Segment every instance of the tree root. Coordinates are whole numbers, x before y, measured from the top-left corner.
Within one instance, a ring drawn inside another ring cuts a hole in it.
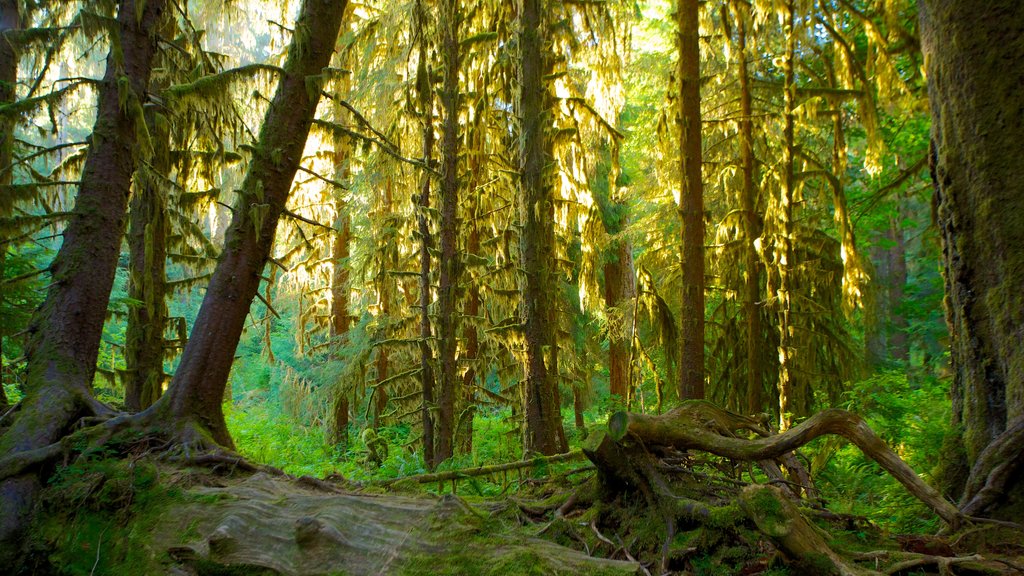
[[[51,444],[35,449],[16,452],[0,460],[0,481],[19,475],[62,457],[67,460],[73,452],[84,454],[98,450],[120,434],[130,431],[137,433],[140,438],[147,437],[161,438],[164,442],[158,451],[161,458],[188,465],[212,466],[215,470],[226,465],[230,470],[259,471],[275,475],[284,475],[283,471],[273,467],[251,463],[242,456],[215,443],[202,426],[194,422],[186,421],[170,425],[157,423],[163,419],[156,413],[125,414],[111,411],[101,416],[92,416],[99,421],[88,427],[82,428]]]
[[[812,440],[826,434],[840,435],[853,443],[903,485],[913,495],[923,502],[955,530],[967,520],[964,514],[918,477],[916,473],[874,433],[862,418],[847,411],[832,409],[818,413],[799,425],[778,435],[747,439],[732,437],[730,429],[745,427],[749,419],[723,410],[705,401],[685,402],[680,408],[660,416],[618,412],[609,419],[609,436],[617,442],[629,436],[648,444],[673,446],[681,450],[697,449],[728,458],[746,461],[755,461],[779,458],[803,446]]]

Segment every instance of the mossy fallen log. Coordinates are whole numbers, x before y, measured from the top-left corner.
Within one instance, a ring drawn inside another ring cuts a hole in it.
[[[609,436],[618,442],[630,435],[646,445],[671,446],[681,450],[695,449],[728,458],[745,461],[755,461],[778,458],[803,446],[818,437],[829,434],[842,436],[854,444],[953,528],[958,527],[967,519],[956,507],[944,499],[939,492],[927,484],[891,449],[876,435],[862,418],[848,411],[833,409],[822,411],[783,433],[749,439],[732,436],[730,432],[738,428],[747,427],[751,419],[725,411],[706,401],[690,401],[663,415],[649,415],[626,412],[615,413],[608,421]]]
[[[77,463],[65,471],[47,491],[31,537],[36,549],[25,573],[168,574],[267,574],[296,576],[334,574],[357,575],[396,574],[482,575],[555,574],[633,575],[639,571],[638,563],[595,558],[505,525],[502,521],[456,497],[411,497],[347,492],[285,476],[262,473],[231,475],[213,474],[201,468],[184,468],[159,462],[112,459]]]

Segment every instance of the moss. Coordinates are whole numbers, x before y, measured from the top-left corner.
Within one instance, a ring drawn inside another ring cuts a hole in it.
[[[747,517],[738,503],[732,503],[725,506],[711,508],[707,525],[712,528],[725,529],[733,527],[745,521]]]
[[[835,569],[835,565],[829,557],[822,553],[809,552],[799,560],[798,566],[803,573],[820,575],[821,576],[828,576],[836,573]]]
[[[29,572],[69,575],[114,574],[129,576],[164,573],[170,558],[161,550],[156,549],[151,540],[155,529],[164,523],[170,512],[193,500],[181,490],[161,484],[157,467],[145,461],[134,462],[96,454],[78,459],[74,465],[61,469],[52,477],[49,485],[40,496],[40,508],[32,527]]]

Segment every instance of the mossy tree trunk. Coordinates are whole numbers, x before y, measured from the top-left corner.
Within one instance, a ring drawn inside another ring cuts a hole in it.
[[[546,70],[544,0],[521,0],[520,11],[519,47],[520,51],[518,109],[519,120],[520,204],[522,266],[525,277],[523,291],[527,356],[525,413],[526,417],[526,449],[549,455],[565,450],[560,440],[564,435],[559,405],[557,356],[556,349],[557,308],[555,299],[557,278],[554,255],[554,215],[553,190],[546,173],[553,160],[548,133],[550,118],[546,105],[549,101],[544,75]]]
[[[459,0],[441,0],[438,24],[440,29],[443,85],[440,97],[444,116],[443,120],[441,150],[442,155],[440,192],[441,200],[439,298],[438,320],[439,330],[440,380],[437,441],[435,459],[438,464],[453,456],[456,419],[455,412],[458,378],[457,364],[458,330],[457,291],[461,266],[458,249],[459,151],[461,139],[459,121],[459,69],[460,63],[459,40],[460,13]]]
[[[12,201],[9,189],[13,176],[13,147],[15,122],[4,116],[0,121],[0,215],[5,215],[10,208],[7,203]],[[18,64],[18,57],[11,42],[0,36],[0,106],[14,102],[16,98],[16,88]],[[18,0],[0,0],[0,34],[21,30],[21,16]],[[2,385],[3,366],[2,345],[2,338],[0,338],[0,410],[6,409],[9,403]],[[5,263],[8,244],[0,236],[0,278],[4,277]]]
[[[680,158],[681,192],[678,210],[682,224],[681,247],[681,263],[682,301],[680,339],[681,347],[679,393],[680,399],[702,399],[704,395],[704,310],[704,242],[705,238],[702,174],[702,139],[700,96],[699,0],[679,0],[677,8],[679,43],[678,75],[679,79],[679,109],[677,119],[680,142]]]
[[[747,45],[747,30],[750,17],[749,10],[745,3],[733,0],[737,21],[737,68],[740,90],[740,143],[742,178],[740,205],[744,215],[744,277],[743,300],[744,321],[746,325],[747,371],[746,384],[746,407],[749,414],[760,413],[764,408],[762,351],[764,347],[762,332],[761,312],[758,305],[761,287],[760,259],[754,242],[761,237],[761,217],[757,209],[757,192],[754,181],[756,160],[754,154],[753,113],[753,99],[751,87]]]
[[[119,49],[108,54],[106,70],[99,89],[97,117],[83,170],[75,206],[63,234],[63,243],[50,268],[52,280],[44,302],[32,318],[26,350],[27,368],[26,398],[14,425],[0,439],[0,457],[40,448],[58,441],[81,415],[102,409],[92,396],[92,385],[104,322],[124,232],[132,177],[142,142],[136,141],[157,43],[155,31],[167,4],[161,0],[150,0],[138,6],[134,0],[121,1],[114,31],[119,37]],[[22,537],[35,496],[41,484],[38,476],[30,472],[0,482],[0,506],[4,511],[0,523],[0,564],[8,565],[19,556]]]
[[[331,259],[333,268],[331,282],[331,320],[330,333],[336,349],[345,345],[352,318],[349,311],[350,297],[350,247],[352,236],[349,206],[344,197],[344,190],[334,189],[336,212],[335,230],[332,246]],[[348,437],[350,402],[350,392],[339,389],[334,400],[333,441],[343,453],[348,448]],[[336,135],[333,144],[334,181],[344,183],[349,177],[352,148],[350,138]],[[345,72],[337,82],[336,98],[346,98],[350,90],[351,73]],[[344,106],[335,102],[334,109],[335,121],[344,124],[348,124],[350,113]],[[347,69],[347,63],[343,62],[341,69]]]
[[[179,422],[193,422],[202,426],[219,445],[233,447],[224,419],[222,404],[233,357],[252,301],[256,295],[271,250],[278,221],[284,210],[320,97],[323,70],[330,62],[347,1],[325,2],[318,0],[304,0],[275,95],[266,113],[225,240],[225,246],[212,275],[192,332],[168,392],[152,409],[167,412]]]
[[[419,338],[421,391],[422,397],[421,414],[423,458],[427,467],[432,470],[437,464],[435,456],[435,380],[433,370],[433,355],[431,344],[433,337],[429,309],[431,301],[431,254],[433,239],[429,221],[431,188],[431,173],[423,170],[420,193],[417,199],[416,214],[420,244],[419,309],[420,329]],[[429,55],[428,45],[427,12],[423,5],[423,0],[416,0],[414,17],[416,30],[413,35],[419,39],[416,87],[419,110],[422,120],[422,159],[426,166],[431,166],[434,144],[432,70],[428,67]]]
[[[802,403],[799,389],[795,381],[794,358],[794,331],[791,296],[793,279],[792,272],[795,266],[793,249],[794,213],[796,199],[794,167],[796,90],[795,79],[796,51],[796,21],[794,3],[790,0],[784,4],[786,39],[785,55],[783,59],[784,91],[782,169],[779,197],[779,231],[775,246],[774,263],[777,267],[778,281],[774,296],[777,303],[779,338],[778,354],[779,360],[778,388],[779,410],[779,430],[785,430],[789,428]]]
[[[150,136],[154,144],[149,169],[152,175],[141,169],[135,183],[135,191],[130,204],[128,242],[130,255],[128,296],[138,303],[130,307],[126,332],[125,360],[126,364],[125,408],[136,413],[154,404],[162,394],[164,349],[164,333],[168,319],[166,263],[168,228],[167,196],[161,181],[170,175],[170,137],[166,118],[159,115],[153,107],[148,107],[145,114]]]
[[[1024,183],[1019,158],[1024,129],[1024,6],[1019,0],[925,0],[921,3],[920,18],[933,121],[932,132],[933,149],[932,168],[936,196],[937,220],[941,234],[946,287],[946,314],[951,334],[953,425],[963,431],[961,455],[970,471],[961,503],[966,512],[1018,520],[1024,510],[1024,399],[1024,289]]]

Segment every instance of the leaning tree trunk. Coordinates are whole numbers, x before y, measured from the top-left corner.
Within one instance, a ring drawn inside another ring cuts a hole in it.
[[[212,276],[192,332],[168,392],[153,408],[154,412],[166,411],[179,423],[197,423],[207,430],[217,444],[233,447],[224,419],[222,402],[235,351],[252,301],[259,287],[262,273],[270,254],[278,221],[284,210],[320,97],[321,74],[330,61],[347,2],[343,0],[332,2],[305,0],[302,4],[291,43],[275,95],[267,111],[225,240],[225,245]]]
[[[961,457],[971,469],[961,504],[972,513],[1019,520],[1024,507],[1024,387],[1024,347],[1020,346],[1024,324],[1024,181],[1019,164],[1020,144],[1024,139],[1024,74],[1024,5],[1018,0],[924,0],[921,4],[922,45],[926,58],[932,116],[933,174],[936,194],[937,220],[942,238],[946,288],[946,315],[951,334],[953,424],[963,431]]]
[[[679,37],[679,54],[678,71],[680,86],[678,124],[680,139],[680,158],[681,190],[679,212],[682,223],[681,248],[681,264],[682,300],[680,342],[681,347],[679,393],[680,399],[700,399],[704,397],[704,239],[705,233],[702,176],[702,167],[699,28],[699,0],[680,0],[677,10]]]
[[[64,233],[62,245],[50,268],[52,280],[45,300],[32,319],[26,351],[28,365],[26,394],[21,411],[11,429],[0,440],[0,457],[47,446],[59,440],[80,415],[101,409],[91,393],[101,336],[125,227],[129,192],[137,158],[137,124],[143,121],[143,106],[157,44],[155,30],[166,5],[163,0],[148,0],[137,14],[134,0],[121,1],[114,31],[119,36],[119,51],[108,54],[106,71],[99,89],[97,117],[74,208]],[[4,512],[0,521],[0,564],[8,565],[20,555],[20,544],[41,478],[28,473],[6,479],[0,485],[0,499]]]
[[[525,311],[525,335],[527,351],[526,411],[526,448],[548,455],[558,452],[561,448],[559,439],[563,434],[558,391],[555,340],[557,321],[554,293],[555,273],[552,191],[545,174],[547,165],[550,161],[547,128],[544,38],[543,0],[522,0],[519,32],[520,52],[519,112],[520,120],[520,202],[522,267],[525,274],[525,284],[523,292]]]

